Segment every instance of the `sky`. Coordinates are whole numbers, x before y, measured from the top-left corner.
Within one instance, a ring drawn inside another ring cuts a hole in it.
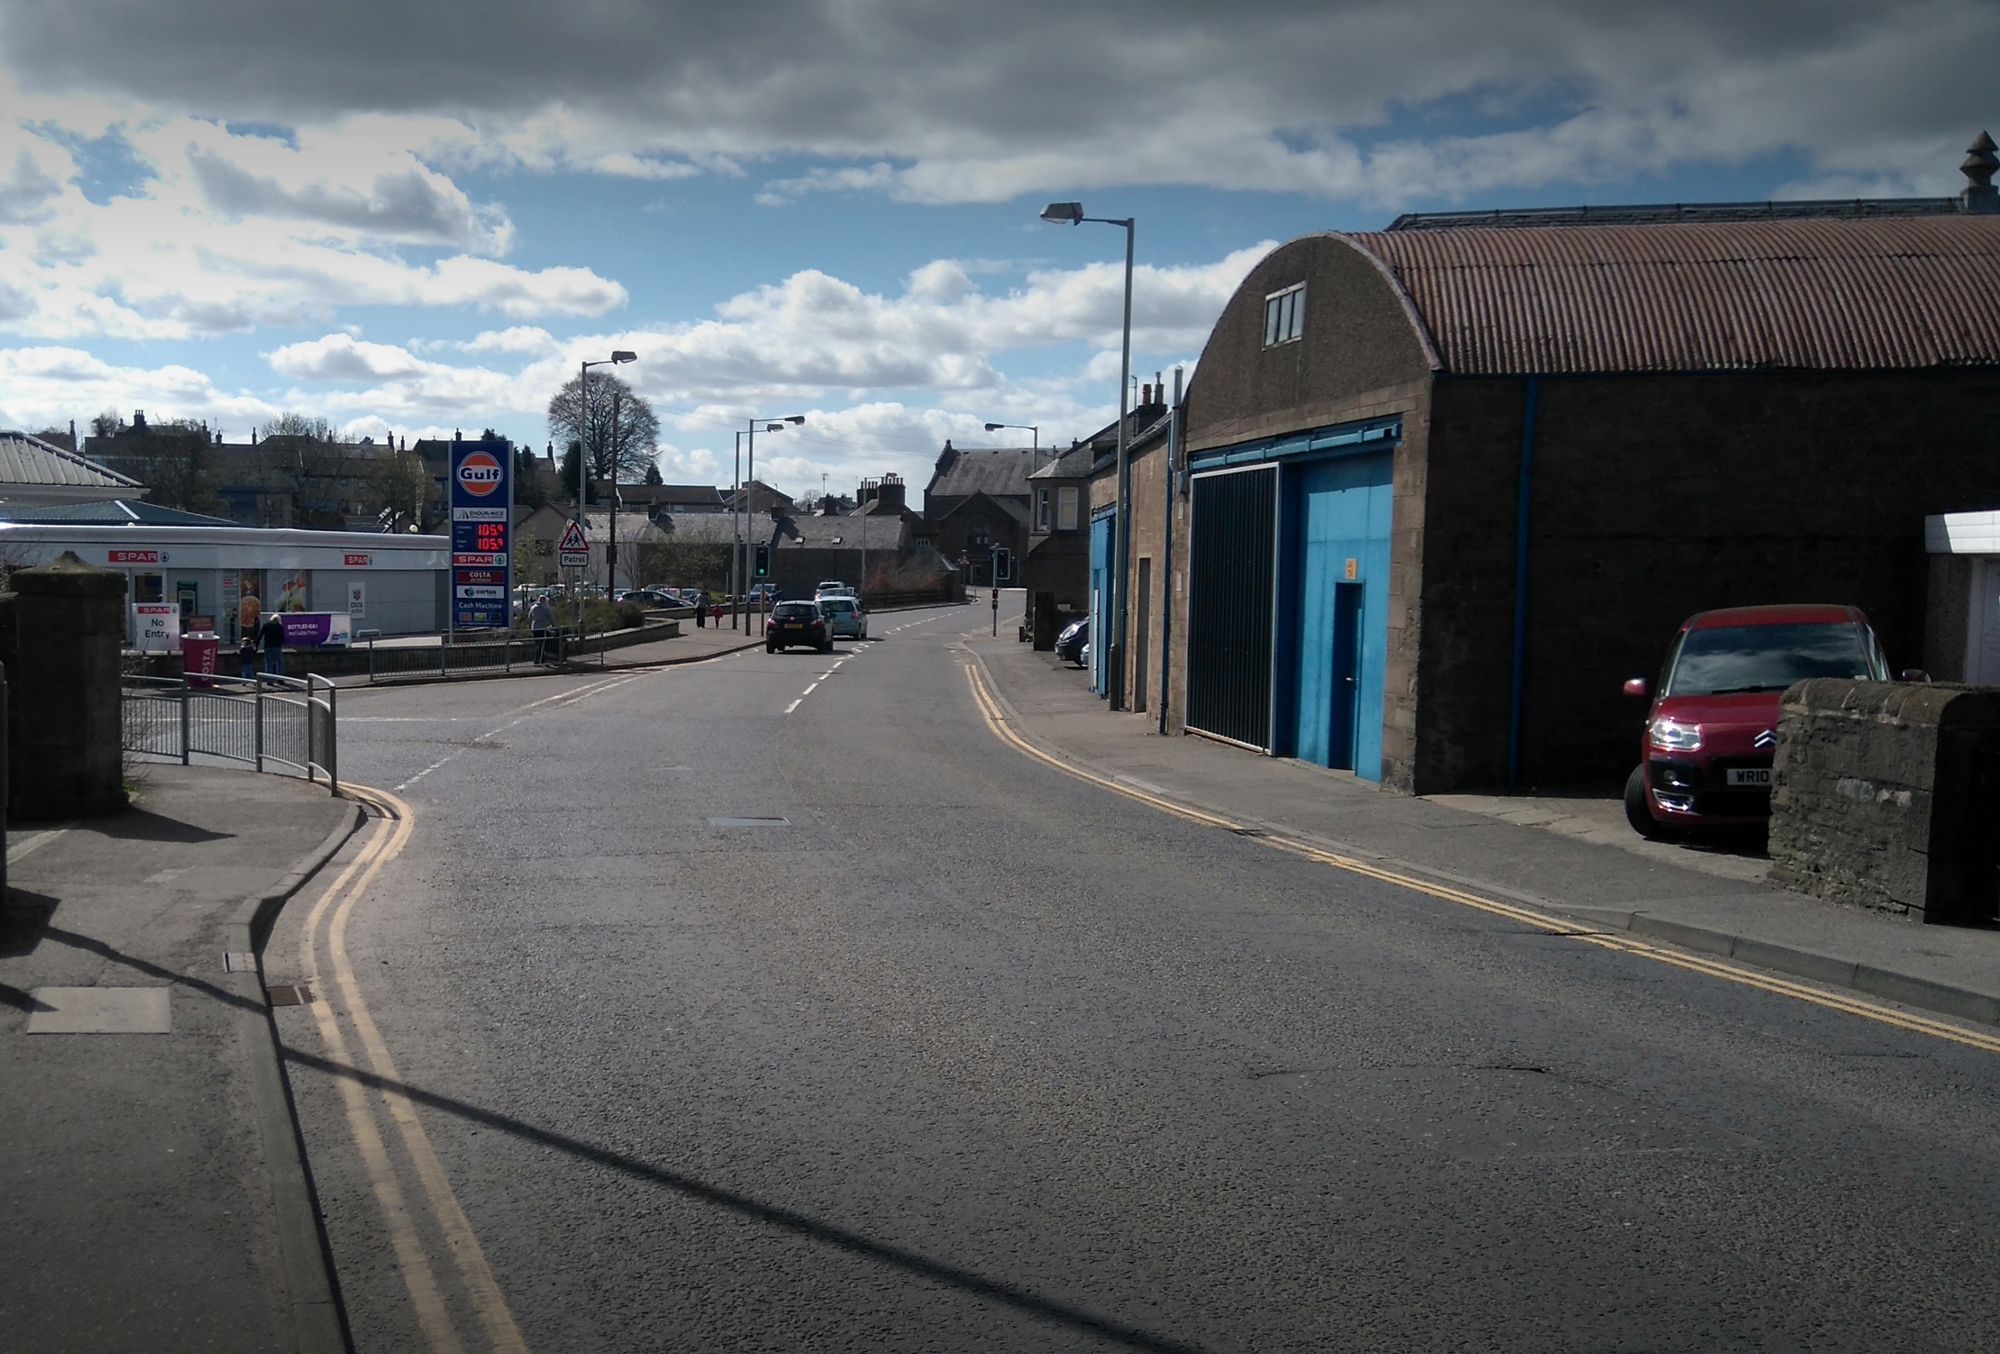
[[[352,436],[417,438],[490,428],[538,448],[548,443],[547,400],[580,362],[635,351],[618,373],[651,401],[662,425],[658,461],[668,482],[730,482],[737,428],[802,413],[806,423],[758,438],[758,477],[796,495],[895,471],[920,489],[941,446],[1062,445],[1109,422],[1117,410],[1124,237],[1117,226],[1042,223],[1045,202],[1080,199],[1089,215],[1134,219],[1133,371],[1140,382],[1196,363],[1213,320],[1250,266],[1277,243],[1311,231],[1380,229],[1401,212],[1506,206],[1954,194],[1966,144],[1997,117],[1988,65],[2000,44],[2000,7],[1987,0],[1712,0],[1642,6],[1591,0],[1300,0],[921,3],[917,0],[571,0],[355,0],[303,8],[218,0],[0,0],[0,428],[84,427],[100,411],[205,421],[235,441],[285,410],[326,418]]]

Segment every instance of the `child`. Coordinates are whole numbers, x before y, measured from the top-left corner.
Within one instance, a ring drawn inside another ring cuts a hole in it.
[[[257,675],[257,651],[254,633],[247,630],[242,636],[239,648],[240,676],[246,679],[254,679]]]

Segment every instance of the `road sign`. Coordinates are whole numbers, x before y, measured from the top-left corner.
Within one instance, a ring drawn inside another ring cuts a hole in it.
[[[506,628],[511,622],[508,599],[511,584],[512,446],[504,439],[454,440],[451,444],[449,485],[453,572],[452,624],[455,629]]]
[[[571,520],[566,527],[558,545],[559,563],[563,568],[587,568],[591,562],[586,537],[580,521]]]

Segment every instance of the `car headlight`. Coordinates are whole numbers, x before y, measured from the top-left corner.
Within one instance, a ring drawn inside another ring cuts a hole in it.
[[[1700,725],[1662,717],[1654,720],[1650,728],[1650,743],[1656,748],[1673,751],[1691,751],[1699,749],[1703,745]]]

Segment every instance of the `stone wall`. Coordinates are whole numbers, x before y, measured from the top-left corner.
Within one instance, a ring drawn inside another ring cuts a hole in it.
[[[1995,850],[1993,824],[2000,797],[2000,692],[1936,686],[1817,679],[1797,684],[1785,694],[1778,731],[1769,845],[1774,882],[1821,897],[1932,922],[1983,924],[1994,920],[2000,853]]]
[[[0,658],[8,685],[9,821],[43,821],[113,812],[125,806],[120,697],[125,585],[121,573],[85,565],[73,552],[50,564],[13,572],[10,593],[0,597]]]

